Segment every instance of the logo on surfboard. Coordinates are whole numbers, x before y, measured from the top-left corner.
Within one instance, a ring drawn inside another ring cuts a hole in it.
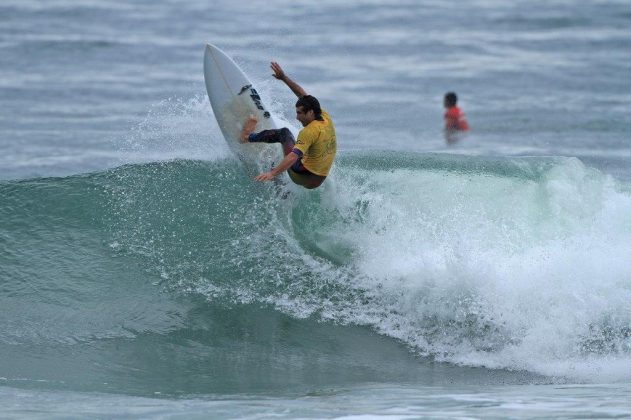
[[[250,91],[250,95],[249,95],[252,100],[257,108],[258,109],[263,111],[263,116],[266,118],[270,118],[271,114],[267,111],[266,111],[262,104],[261,99],[257,92],[254,88],[253,89],[251,84],[249,85],[243,86],[238,94],[239,95],[240,95],[249,90]]]

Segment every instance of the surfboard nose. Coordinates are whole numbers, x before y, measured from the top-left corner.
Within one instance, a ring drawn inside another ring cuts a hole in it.
[[[209,43],[208,42],[205,46],[204,53],[204,61],[205,63],[209,61],[213,56],[218,49],[217,48],[217,47]]]
[[[213,44],[209,43],[206,43],[205,50],[205,54],[209,54],[220,53],[224,55],[226,55],[227,54]]]

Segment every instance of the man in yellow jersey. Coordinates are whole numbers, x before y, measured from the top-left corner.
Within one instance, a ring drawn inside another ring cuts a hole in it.
[[[302,87],[288,77],[278,63],[272,62],[271,67],[274,72],[273,77],[283,81],[299,98],[296,104],[296,118],[304,128],[299,132],[297,142],[288,128],[265,130],[258,133],[252,133],[258,121],[251,116],[244,124],[240,139],[242,143],[251,142],[282,143],[285,157],[279,165],[266,172],[254,177],[258,181],[269,181],[286,170],[293,182],[306,188],[311,189],[319,187],[328,175],[336,154],[336,137],[334,125],[328,113],[321,109],[319,102],[315,97],[308,95]]]

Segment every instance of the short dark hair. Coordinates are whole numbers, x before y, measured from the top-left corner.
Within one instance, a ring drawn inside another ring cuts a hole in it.
[[[445,94],[445,101],[448,106],[455,106],[457,103],[457,95],[453,92],[449,92]]]
[[[322,120],[322,112],[319,101],[313,96],[309,95],[301,96],[296,103],[295,107],[302,107],[305,113],[311,110],[313,111],[317,120]]]

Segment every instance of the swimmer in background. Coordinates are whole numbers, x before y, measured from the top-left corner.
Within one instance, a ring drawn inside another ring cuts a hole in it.
[[[446,110],[444,115],[445,123],[445,138],[448,144],[454,144],[461,138],[463,133],[469,130],[469,125],[464,114],[457,105],[457,95],[453,92],[447,92],[444,97],[444,106]]]

